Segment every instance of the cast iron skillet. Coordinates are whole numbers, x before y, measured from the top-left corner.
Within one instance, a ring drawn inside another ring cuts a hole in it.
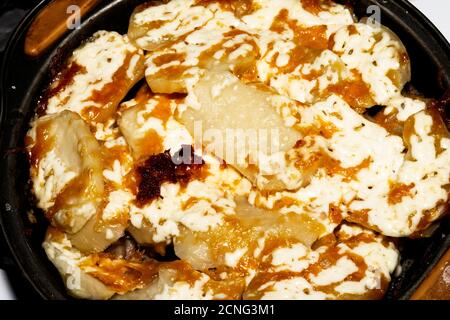
[[[32,207],[33,200],[28,189],[28,166],[23,147],[23,141],[39,95],[54,70],[53,66],[64,60],[82,41],[99,29],[113,30],[123,33],[127,31],[128,20],[134,7],[146,0],[120,0],[104,1],[84,19],[80,29],[68,33],[42,57],[32,60],[25,56],[23,50],[25,34],[33,18],[49,1],[44,0],[24,19],[12,36],[7,47],[1,69],[1,83],[0,126],[1,130],[0,179],[1,214],[0,221],[5,237],[19,268],[35,290],[45,299],[69,299],[58,273],[48,260],[41,246],[47,224],[42,217],[42,213]],[[358,18],[366,15],[368,6],[376,4],[382,9],[382,23],[396,32],[405,44],[412,60],[413,84],[419,91],[432,98],[440,98],[446,89],[450,87],[450,45],[426,17],[405,0],[355,0],[354,8]],[[427,274],[450,245],[450,220],[445,218],[431,238],[416,240],[400,240],[399,245],[402,256],[402,272],[392,280],[386,299],[408,299]],[[33,210],[38,222],[31,225],[27,213]]]

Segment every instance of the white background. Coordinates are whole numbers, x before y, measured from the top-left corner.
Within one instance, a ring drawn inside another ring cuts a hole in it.
[[[450,14],[450,0],[408,0],[418,8],[433,22],[450,42],[450,19],[448,15]]]
[[[450,0],[410,0],[411,4],[412,3],[422,11],[438,28],[446,37],[446,38],[450,40],[450,20],[448,16],[450,12]],[[0,300],[10,299],[14,299],[14,294],[12,293],[10,285],[7,277],[4,271],[0,270]]]

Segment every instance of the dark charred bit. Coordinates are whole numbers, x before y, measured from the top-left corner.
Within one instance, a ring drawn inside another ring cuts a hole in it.
[[[202,169],[205,163],[202,158],[194,153],[192,146],[187,145],[183,145],[181,149],[172,157],[168,150],[162,153],[149,157],[142,165],[137,168],[137,172],[139,180],[138,191],[136,198],[138,206],[142,206],[161,196],[160,191],[161,185],[166,182],[173,183],[179,183],[184,186],[193,179],[202,177]]]
[[[140,181],[138,187],[138,192],[136,198],[138,205],[141,206],[160,196],[160,190],[161,184],[165,182],[176,183],[175,170],[175,165],[172,161],[171,155],[167,150],[166,152],[156,155],[154,155],[147,159],[143,165],[138,167],[137,170],[138,176]]]
[[[149,246],[142,246],[142,249],[145,255],[150,258],[160,262],[170,262],[179,260],[175,253],[173,243],[172,243],[168,245],[165,243],[159,243]]]
[[[187,145],[183,145],[181,149],[172,157],[172,161],[176,166],[175,170],[176,180],[183,185],[187,185],[192,178],[198,178],[202,168],[205,163],[202,158],[194,153],[192,146]]]

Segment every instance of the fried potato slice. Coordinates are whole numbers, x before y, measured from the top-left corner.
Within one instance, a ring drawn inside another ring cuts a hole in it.
[[[155,2],[149,2],[139,6],[133,11],[130,21],[128,32],[128,36],[132,42],[141,48],[150,51],[156,50],[169,43],[174,39],[192,31],[206,23],[213,15],[212,11],[200,6],[194,6],[195,0],[175,0],[164,3],[163,1]]]
[[[126,228],[123,224],[117,223],[110,223],[102,221],[98,216],[94,216],[88,221],[80,231],[72,235],[68,235],[68,237],[74,247],[84,253],[89,253],[102,252],[112,244],[121,238],[124,234]]]
[[[65,66],[45,93],[40,106],[48,115],[68,110],[78,113],[85,120],[91,124],[103,123],[113,117],[117,109],[118,105],[128,92],[144,75],[144,59],[143,52],[132,45],[127,38],[115,32],[98,31],[83,45],[75,50]]]
[[[57,114],[42,117],[35,121],[27,136],[27,146],[31,167],[31,177],[34,193],[37,199],[37,206],[45,211],[52,224],[70,233],[76,233],[95,215],[102,199],[104,188],[100,146],[87,125],[78,114],[70,111],[64,111]]]
[[[314,248],[310,249],[298,243],[273,247],[265,251],[264,263],[260,266],[260,270],[251,281],[244,294],[244,299],[295,299],[299,300],[352,299],[381,299],[388,288],[388,284],[398,262],[399,254],[393,243],[389,239],[357,226],[343,224],[335,232],[318,241]]]
[[[177,256],[191,264],[195,268],[199,270],[207,270],[211,268],[228,267],[246,270],[254,268],[258,265],[262,248],[260,246],[268,239],[277,239],[281,241],[298,241],[309,247],[321,236],[325,233],[324,225],[305,215],[293,214],[282,214],[272,210],[262,209],[251,206],[245,199],[237,200],[236,217],[231,217],[223,224],[206,232],[195,232],[186,228],[181,229],[180,236],[175,239],[174,245]],[[240,255],[235,262],[232,254]]]
[[[448,205],[450,174],[450,142],[448,130],[436,109],[428,108],[410,116],[404,124],[403,138],[407,153],[402,155],[403,162],[396,173],[395,178],[388,182],[386,195],[384,200],[370,206],[358,199],[353,202],[351,206],[358,206],[360,210],[352,211],[346,220],[356,222],[380,232],[385,235],[395,237],[416,236],[443,215]]]
[[[284,153],[293,147],[301,137],[300,133],[286,125],[282,117],[277,111],[277,105],[287,102],[270,92],[243,83],[237,77],[226,71],[207,72],[194,88],[192,100],[198,101],[198,105],[192,106],[182,113],[180,120],[188,129],[194,138],[197,145],[203,145],[206,152],[211,153],[222,159],[228,164],[233,166],[245,176],[257,187],[264,190],[281,190],[287,188],[276,176],[279,171],[276,164],[271,166],[271,162],[283,161]]]
[[[50,261],[55,265],[64,281],[69,294],[77,298],[87,299],[106,300],[113,296],[116,293],[100,281],[82,270],[79,266],[80,262],[84,257],[78,250],[74,249],[64,233],[56,228],[50,227],[48,228],[43,247]]]
[[[176,130],[173,126],[172,120],[173,110],[179,101],[171,96],[165,95],[153,94],[145,83],[133,99],[122,104],[119,114],[118,123],[121,132],[125,138],[132,151],[133,158],[138,161],[144,160],[150,156],[164,152],[167,145],[165,138],[169,133],[170,129]]]
[[[117,295],[112,298],[116,300],[159,300],[163,299],[168,300],[187,300],[236,299],[240,299],[245,286],[245,279],[240,279],[214,280],[207,275],[197,271],[187,263],[180,261],[161,263],[157,278],[144,288],[135,290],[122,295]]]
[[[332,50],[339,55],[349,69],[355,69],[360,73],[364,82],[369,85],[372,96],[375,102],[381,105],[385,105],[391,97],[399,96],[404,86],[411,78],[411,71],[410,60],[406,48],[396,34],[387,28],[376,23],[360,23],[349,26],[345,26],[340,29],[332,36],[330,41]]]

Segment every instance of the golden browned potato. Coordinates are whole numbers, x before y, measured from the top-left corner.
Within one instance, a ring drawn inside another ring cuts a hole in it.
[[[191,52],[190,48],[196,44],[177,43],[171,48],[151,53],[146,56],[146,80],[153,92],[166,94],[177,93],[188,93],[189,89],[195,84],[205,71],[217,70],[230,71],[241,80],[245,82],[257,82],[256,65],[260,56],[259,51],[255,42],[249,35],[243,40],[238,37],[242,34],[233,35],[230,30],[231,35],[224,37],[221,42],[215,44],[208,48],[196,49],[200,52]],[[235,46],[223,49],[222,43],[237,41]]]
[[[428,125],[431,126],[429,134],[430,134],[430,137],[434,139],[434,144],[436,155],[438,155],[445,150],[444,149],[441,144],[441,140],[450,138],[450,134],[448,129],[438,109],[432,107],[411,116],[406,120],[404,124],[403,137],[404,142],[408,149],[407,159],[414,159],[413,153],[419,151],[414,149],[412,143],[412,137],[416,135],[420,135],[420,132],[417,132],[415,125],[419,118],[419,116],[424,116],[429,119]],[[417,128],[421,128],[423,124],[418,124]]]
[[[107,221],[103,221],[98,216],[94,216],[88,221],[80,231],[72,235],[68,235],[68,237],[74,247],[84,253],[89,253],[102,252],[112,244],[122,237],[126,228],[123,224],[117,223],[108,223]]]
[[[127,230],[132,236],[137,243],[148,246],[149,245],[154,245],[156,244],[154,240],[153,239],[154,231],[152,227],[146,224],[142,225],[141,228],[137,228],[131,224],[131,225],[128,226]]]
[[[115,295],[112,299],[119,300],[185,300],[187,299],[192,300],[231,299],[240,299],[245,285],[245,279],[234,279],[218,280],[210,278],[208,275],[197,271],[188,264],[181,261],[165,263],[160,264],[157,277],[149,284],[143,288],[128,292],[121,295]]]
[[[115,32],[99,31],[92,36],[84,45],[74,51],[66,65],[47,91],[44,97],[42,107],[48,115],[68,110],[78,113],[82,118],[91,124],[103,123],[115,117],[115,113],[119,104],[130,90],[144,75],[144,56],[142,51],[131,44],[127,38]]]
[[[236,263],[234,267],[242,265],[254,265],[259,260],[263,244],[271,239],[277,239],[282,242],[295,239],[309,247],[326,231],[323,225],[306,215],[290,214],[281,214],[275,211],[257,208],[251,205],[245,200],[238,200],[235,217],[230,217],[224,224],[205,232],[194,232],[187,228],[181,228],[180,236],[175,239],[175,252],[179,258],[190,263],[195,268],[199,270],[206,270],[225,266],[232,267],[231,257],[241,251],[242,256]]]
[[[398,262],[399,254],[393,243],[388,239],[356,226],[344,224],[331,234],[320,240],[312,250],[299,243],[275,246],[266,251],[260,270],[248,285],[244,294],[244,299],[289,299],[293,300],[358,299],[381,299],[386,291],[392,274]]]
[[[37,198],[37,206],[46,211],[46,215],[54,225],[69,233],[76,233],[94,216],[102,200],[104,189],[100,146],[87,125],[78,114],[70,111],[64,111],[57,114],[42,117],[35,121],[32,128],[28,133],[27,144],[31,165],[31,177],[34,192]]]
[[[192,0],[175,0],[173,1],[155,1],[146,3],[139,6],[134,10],[130,19],[128,32],[128,36],[133,43],[141,48],[149,51],[153,51],[166,45],[173,40],[190,32],[201,26],[209,20],[213,15],[212,11],[200,6],[192,6],[196,2]]]
[[[79,265],[84,257],[79,251],[73,248],[70,242],[65,234],[59,230],[49,226],[43,246],[43,247],[50,261],[55,265],[64,281],[70,295],[71,295],[77,298],[88,299],[106,300],[113,296],[115,292],[97,279],[81,269]]]
[[[122,108],[117,122],[122,133],[130,147],[134,159],[139,161],[153,155],[158,154],[164,151],[163,142],[164,135],[166,131],[164,127],[172,115],[172,111],[171,106],[172,100],[168,97],[164,95],[154,95],[146,84],[139,91],[137,95],[134,99],[122,104]]]
[[[146,80],[153,92],[158,93],[166,94],[177,93],[187,93],[186,82],[191,77],[180,74],[173,74],[171,70],[167,72],[163,72],[153,75],[146,76]]]
[[[339,55],[349,69],[358,71],[361,75],[363,80],[370,88],[371,95],[376,104],[385,105],[392,97],[399,96],[404,86],[411,78],[411,71],[410,60],[405,47],[397,35],[387,28],[378,24],[373,24],[359,23],[352,25],[343,27],[333,34],[330,41],[332,50]]]

